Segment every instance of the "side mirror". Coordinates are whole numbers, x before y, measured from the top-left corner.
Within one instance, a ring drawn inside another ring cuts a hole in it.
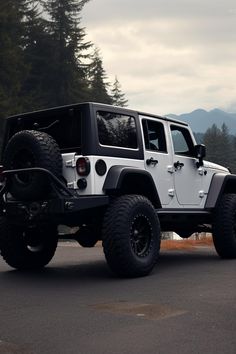
[[[199,145],[195,145],[194,150],[195,148],[195,157],[200,161],[197,163],[197,167],[199,167],[203,166],[203,160],[206,155],[206,149],[205,145],[201,144],[197,144]]]

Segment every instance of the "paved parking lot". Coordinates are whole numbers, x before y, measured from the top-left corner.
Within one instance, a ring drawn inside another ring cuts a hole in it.
[[[102,248],[84,249],[73,243],[61,243],[53,260],[48,267],[41,271],[32,273],[21,273],[10,268],[0,259],[0,292],[1,296],[0,311],[0,354],[24,353],[75,354],[147,353],[186,354],[193,353],[236,354],[236,283],[235,260],[222,261],[217,257],[213,248],[207,247],[199,247],[193,250],[175,251],[162,251],[159,262],[151,276],[137,279],[117,279],[111,275],[104,260]]]

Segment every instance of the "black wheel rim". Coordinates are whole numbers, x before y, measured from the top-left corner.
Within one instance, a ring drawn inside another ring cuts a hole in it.
[[[152,228],[150,223],[148,219],[145,215],[137,215],[133,221],[132,223],[130,235],[131,245],[133,252],[139,257],[144,257],[150,252],[152,240]]]
[[[44,246],[44,244],[41,233],[39,230],[32,228],[33,229],[29,228],[22,232],[22,234],[25,246],[28,250],[29,251],[33,253],[37,253],[43,250]]]

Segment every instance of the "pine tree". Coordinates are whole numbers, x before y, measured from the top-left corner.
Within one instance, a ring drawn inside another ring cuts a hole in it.
[[[112,99],[109,95],[108,92],[108,88],[109,84],[106,82],[107,76],[106,78],[106,73],[103,67],[102,59],[101,57],[98,49],[95,49],[94,53],[92,57],[92,61],[90,65],[89,78],[90,87],[89,94],[89,100],[96,102],[110,104],[112,104]]]
[[[118,79],[116,75],[111,92],[112,104],[116,106],[125,107],[129,106],[128,105],[128,101],[129,100],[125,99],[125,95],[123,92],[122,94],[120,82],[119,83]]]
[[[227,126],[224,123],[221,128],[221,129],[216,126],[216,124],[212,124],[214,125],[206,131],[203,141],[206,146],[207,150],[207,158],[208,160],[232,169],[234,167],[233,154],[233,149],[232,140],[229,134]]]
[[[46,107],[51,105],[48,99],[48,65],[53,52],[53,46],[51,36],[46,31],[46,21],[42,18],[37,6],[37,1],[33,1],[25,16],[25,22],[24,20],[25,30],[24,60],[29,69],[28,74],[23,84],[21,93],[23,105],[25,111],[37,109]]]
[[[204,136],[203,142],[206,146],[207,152],[207,159],[213,162],[219,163],[219,157],[218,159],[219,153],[219,142],[221,135],[221,130],[215,125],[217,124],[213,124],[211,128],[208,128]]]
[[[22,101],[20,95],[22,84],[28,72],[28,68],[24,61],[23,49],[25,44],[24,39],[24,26],[23,24],[25,13],[27,9],[27,2],[23,0],[1,0],[0,5],[0,147],[2,142],[3,126],[3,120],[2,118],[16,113],[23,110]]]
[[[85,58],[88,57],[87,51],[90,47],[92,43],[84,41],[85,33],[84,28],[80,27],[80,13],[83,7],[89,0],[44,0],[44,7],[49,17],[47,21],[47,32],[51,35],[50,54],[48,65],[46,69],[48,81],[48,97],[51,106],[66,104],[74,102],[81,102],[84,98],[84,93],[87,89],[86,74],[87,67],[83,63]]]
[[[220,159],[222,162],[222,163],[224,166],[232,168],[232,159],[233,153],[232,140],[229,134],[229,130],[225,123],[223,123],[221,129],[221,135],[220,148],[221,146],[220,153]]]
[[[21,100],[19,96],[19,93],[21,89],[22,83],[27,74],[28,69],[24,62],[23,50],[24,46],[24,29],[23,20],[27,6],[26,1],[18,0],[1,0],[0,5],[0,81],[0,117],[6,116],[17,112],[22,109]]]
[[[120,100],[119,105],[127,105],[121,90],[117,77],[113,93],[114,99],[109,94],[107,80],[101,57],[97,49],[91,57],[88,53],[92,43],[85,41],[85,30],[80,25],[82,7],[90,0],[1,0],[0,7],[0,117],[24,111],[37,109],[90,100],[104,103],[113,104],[115,98]],[[88,65],[85,60],[90,58],[92,62]],[[36,6],[40,3],[41,7]]]
[[[235,154],[236,150],[236,136],[232,136],[231,140],[232,148],[232,170],[231,172],[235,174],[236,174],[236,152]]]

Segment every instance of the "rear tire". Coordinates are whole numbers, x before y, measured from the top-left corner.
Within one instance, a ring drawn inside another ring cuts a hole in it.
[[[119,276],[126,277],[138,277],[147,275],[151,272],[157,261],[160,248],[160,226],[158,217],[152,204],[146,197],[138,195],[125,195],[116,199],[112,205],[108,209],[104,217],[103,230],[103,246],[106,259],[109,266],[113,272]]]
[[[224,194],[216,210],[214,218],[213,229],[213,240],[215,248],[218,254],[222,258],[236,258],[236,194]]]
[[[48,170],[58,177],[60,177],[62,173],[62,157],[58,146],[55,140],[51,136],[46,133],[32,130],[24,130],[15,134],[9,141],[4,152],[3,163],[5,170],[20,169],[36,167],[44,168]],[[37,172],[22,172],[8,177],[8,190],[14,198],[21,200],[33,200],[43,198],[50,191],[50,183],[48,177],[41,173]]]
[[[0,248],[1,254],[6,263],[12,267],[20,270],[41,268],[48,264],[54,255],[57,247],[58,238],[57,227],[51,224],[43,225],[36,227],[27,227],[11,224],[4,216],[0,220]]]

